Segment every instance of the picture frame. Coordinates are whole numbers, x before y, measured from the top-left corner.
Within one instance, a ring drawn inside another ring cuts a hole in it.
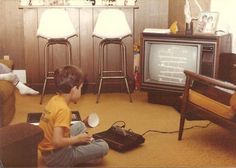
[[[217,12],[213,12],[203,11],[205,12],[201,12],[197,21],[194,32],[196,34],[215,34],[218,21],[219,15],[219,13]]]

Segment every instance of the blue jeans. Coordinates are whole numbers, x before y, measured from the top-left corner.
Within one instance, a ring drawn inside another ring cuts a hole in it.
[[[85,145],[77,145],[79,146],[74,145],[56,150],[53,151],[46,154],[42,153],[42,156],[45,163],[49,166],[64,167],[68,167],[75,166],[82,163],[91,163],[101,159],[102,158],[107,154],[109,149],[108,145],[105,141],[101,139],[96,139],[98,140],[94,140],[90,143]],[[84,123],[80,121],[71,126],[71,136],[73,136],[86,132],[86,127]]]

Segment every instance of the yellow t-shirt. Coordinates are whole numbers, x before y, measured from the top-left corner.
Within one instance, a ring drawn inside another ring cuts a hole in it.
[[[47,104],[40,120],[39,127],[43,129],[44,133],[44,139],[40,142],[39,147],[40,150],[43,151],[51,150],[55,149],[55,148],[52,142],[53,135],[53,131],[55,127],[63,127],[64,133],[64,137],[69,137],[70,135],[71,112],[71,111],[69,107],[66,103],[64,99],[64,98],[59,95],[55,95],[57,96],[52,97]]]

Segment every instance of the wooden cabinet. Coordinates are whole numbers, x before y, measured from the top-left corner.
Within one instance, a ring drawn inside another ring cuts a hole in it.
[[[232,53],[223,53],[222,55],[221,53],[221,58],[219,72],[220,78],[221,80],[230,82],[234,84],[236,84],[236,54]]]
[[[229,81],[236,85],[236,55],[232,56],[229,67]]]

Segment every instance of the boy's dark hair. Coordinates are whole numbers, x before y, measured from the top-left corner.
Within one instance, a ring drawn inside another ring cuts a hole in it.
[[[57,92],[62,93],[69,93],[74,86],[75,86],[79,87],[84,81],[84,75],[82,71],[82,70],[77,67],[73,65],[68,65],[64,66],[55,70],[54,75],[54,80],[57,91]]]

